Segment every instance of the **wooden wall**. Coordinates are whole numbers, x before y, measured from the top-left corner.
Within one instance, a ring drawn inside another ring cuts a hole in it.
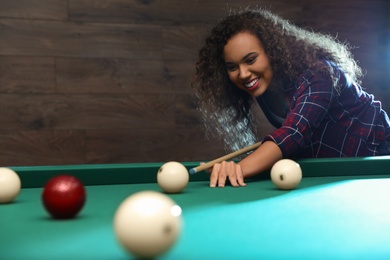
[[[305,0],[260,0],[254,1],[196,0],[0,0],[0,166],[29,165],[42,165],[168,161],[210,160],[223,154],[222,148],[204,137],[191,96],[190,82],[198,49],[208,28],[230,8],[253,6],[266,7],[299,25],[335,35],[357,47],[354,52],[362,67],[368,71],[363,86],[382,100],[385,109],[390,113],[390,29],[389,22],[390,6],[388,0],[329,0],[325,1]],[[261,135],[266,133],[273,128],[262,118]]]

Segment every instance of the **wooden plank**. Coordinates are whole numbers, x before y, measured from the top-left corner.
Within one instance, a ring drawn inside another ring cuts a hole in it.
[[[69,16],[72,21],[95,22],[113,22],[126,23],[149,24],[182,25],[207,24],[217,18],[219,13],[224,13],[227,6],[226,1],[211,1],[203,0],[193,1],[171,0],[158,1],[138,0],[113,0],[109,1],[101,0],[69,0]],[[254,1],[245,1],[248,2],[256,2]]]
[[[0,17],[3,18],[31,19],[38,19],[61,20],[66,20],[68,17],[68,5],[67,1],[59,0],[33,0],[35,1],[27,0],[0,0]]]
[[[86,163],[86,158],[85,153],[86,149],[85,144],[85,135],[83,130],[63,130],[19,131],[8,131],[0,130],[0,146],[4,148],[0,150],[0,166],[17,166],[40,165],[51,165],[74,164],[82,164]]]
[[[36,57],[13,57],[3,56],[0,60],[0,93],[51,93],[55,93],[55,63],[54,58]]]
[[[297,0],[291,3],[291,6],[295,6],[293,13],[285,6],[280,6],[280,9],[276,9],[275,12],[281,15],[283,18],[288,19],[295,24],[301,27],[320,32],[337,36],[343,41],[349,39],[344,37],[344,34],[355,35],[363,35],[367,32],[374,32],[377,27],[381,19],[383,0],[375,0],[371,1],[365,0],[349,0],[343,1],[333,0],[317,2],[314,4],[309,0]]]
[[[22,20],[0,19],[0,55],[19,55],[73,57],[90,57],[107,58],[105,57],[128,58],[157,59],[161,57],[161,29],[159,25],[106,24],[90,24],[52,21]]]
[[[52,129],[111,129],[132,128],[141,131],[145,127],[153,127],[157,128],[174,126],[174,103],[175,97],[172,95],[14,95],[2,94],[0,98],[3,102],[0,102],[0,121],[1,129],[29,130]]]
[[[164,59],[183,60],[191,60],[195,62],[198,56],[198,51],[202,46],[205,38],[208,33],[209,28],[204,26],[200,27],[176,26],[164,26],[162,32],[162,45],[163,57]]]
[[[163,60],[159,59],[153,60],[111,59],[77,59],[59,58],[57,61],[57,88],[60,93],[106,93],[117,94],[121,93],[136,94],[189,93],[191,92],[190,84],[195,65],[193,61],[185,61]]]
[[[381,5],[384,0],[348,0],[342,1],[336,0],[320,1],[314,2],[311,0],[264,0],[260,1],[256,0],[234,1],[229,2],[218,0],[211,1],[205,0],[190,1],[174,0],[155,1],[119,0],[106,1],[104,0],[69,0],[70,20],[89,22],[113,22],[147,24],[182,25],[205,25],[216,22],[220,18],[227,14],[233,10],[241,10],[248,7],[253,8],[257,7],[270,9],[286,18],[296,20],[304,20],[308,19],[312,21],[330,22],[334,21],[351,23],[350,15],[359,12],[366,18],[365,14],[374,13],[377,11],[376,6]],[[354,19],[352,22],[358,23],[364,27],[366,19]],[[334,19],[325,19],[329,16]]]
[[[225,153],[222,147],[213,142],[206,140],[202,130],[196,127],[192,128],[168,128],[160,129],[144,128],[140,131],[136,129],[95,130],[87,130],[87,157],[88,163],[98,163],[102,162],[107,163],[148,162],[158,162],[177,161],[181,162],[186,161],[209,160]]]
[[[193,96],[191,95],[179,95],[176,97],[175,108],[175,123],[176,127],[181,127],[179,128],[188,127],[198,127],[201,123],[200,113],[197,111],[195,101]]]
[[[205,35],[213,24],[229,10],[256,6],[265,7],[301,26],[338,36],[341,41],[346,40],[358,48],[353,51],[361,66],[368,71],[362,85],[380,100],[389,113],[388,65],[386,61],[389,39],[389,0],[330,0],[326,1],[298,0],[225,1],[141,0],[35,0],[0,0],[0,146],[8,148],[0,151],[0,164],[19,165],[140,162],[167,161],[210,160],[225,154],[218,140],[206,140],[191,94],[190,84],[198,51]],[[273,130],[261,111],[257,111],[259,139]]]
[[[108,1],[104,0],[69,0],[69,16],[71,20],[89,22],[93,21],[106,22],[115,22],[138,23],[145,20],[151,20],[153,24],[156,20],[153,16],[153,14],[158,14],[161,6],[159,1],[147,1],[125,0],[112,0]]]

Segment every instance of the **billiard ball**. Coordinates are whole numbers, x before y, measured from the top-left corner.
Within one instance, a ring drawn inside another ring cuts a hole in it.
[[[79,212],[82,208],[85,202],[86,198],[86,194],[85,189],[83,185],[76,177],[68,175],[59,175],[50,179],[45,186],[42,193],[42,200],[44,207],[47,211],[53,218],[60,219],[67,219],[75,217]]]
[[[271,171],[271,179],[275,186],[281,189],[285,190],[289,190],[293,189],[298,186],[301,181],[302,177],[302,171],[299,164],[296,162],[292,160],[288,159],[282,159],[277,162],[272,166]]]
[[[188,171],[184,165],[178,162],[172,161],[164,164],[160,167],[157,173],[157,182],[160,187],[164,192],[171,193],[179,193],[185,189],[189,181],[189,175]]]
[[[18,195],[20,191],[21,187],[21,181],[17,173],[9,168],[1,167],[0,170],[0,203],[9,203],[13,201]]]
[[[119,206],[116,211],[114,218],[114,232],[118,241],[125,250],[140,258],[154,258],[168,251],[175,243],[181,231],[181,208],[171,198],[164,194],[156,191],[141,191],[127,197]]]

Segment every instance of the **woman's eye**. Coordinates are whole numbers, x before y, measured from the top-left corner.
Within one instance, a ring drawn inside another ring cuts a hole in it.
[[[248,58],[246,61],[247,64],[253,64],[255,62],[256,58],[257,57],[251,57],[253,58]]]
[[[226,68],[228,71],[234,71],[236,68],[236,66],[231,65],[227,65]]]

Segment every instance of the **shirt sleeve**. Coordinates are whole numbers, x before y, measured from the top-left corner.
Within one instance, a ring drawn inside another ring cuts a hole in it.
[[[299,78],[296,85],[297,87],[293,96],[290,107],[290,110],[282,126],[265,137],[263,141],[273,141],[278,145],[282,152],[284,157],[290,157],[297,153],[302,149],[309,145],[313,131],[319,127],[329,108],[333,100],[335,92],[330,76],[324,73],[317,73],[315,74],[309,71],[305,71]]]

